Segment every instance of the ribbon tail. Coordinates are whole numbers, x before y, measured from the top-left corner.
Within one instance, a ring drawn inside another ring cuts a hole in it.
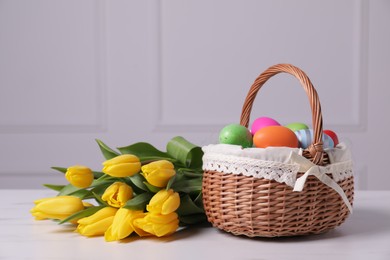
[[[341,197],[351,213],[353,212],[353,209],[345,193],[341,187],[331,178],[325,174],[321,172],[319,167],[317,166],[313,166],[303,175],[296,180],[293,191],[302,191],[305,184],[308,176],[310,175],[314,175],[315,176],[323,183],[337,192]]]
[[[307,179],[307,178],[310,174],[310,173],[308,170],[307,172],[296,180],[293,191],[298,191],[298,192],[302,191]]]
[[[353,213],[353,209],[345,193],[341,187],[331,178],[325,174],[317,173],[316,172],[315,176],[326,185],[336,191],[341,197],[351,213]]]

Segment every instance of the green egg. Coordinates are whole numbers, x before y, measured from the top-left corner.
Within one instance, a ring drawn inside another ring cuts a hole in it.
[[[220,131],[219,138],[219,142],[222,144],[226,144],[239,145],[243,147],[243,148],[252,147],[253,143],[253,138],[249,130],[245,127],[241,125],[237,124],[230,124],[226,126]]]
[[[309,128],[306,124],[302,123],[294,122],[296,123],[291,123],[285,126],[286,127],[293,131],[293,132],[304,129],[309,129]]]

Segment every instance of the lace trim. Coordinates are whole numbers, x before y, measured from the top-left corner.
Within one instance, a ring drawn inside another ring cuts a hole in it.
[[[276,181],[280,183],[285,183],[289,186],[293,188],[296,181],[297,174],[301,166],[297,163],[285,163],[274,161],[270,161],[251,158],[217,153],[209,153],[205,152],[203,159],[203,170],[209,170],[232,174],[242,174],[246,176],[252,176],[256,178],[263,178]],[[332,174],[333,180],[337,182],[349,177],[352,176],[352,161],[348,160],[348,161],[341,162],[322,167],[325,171]]]
[[[336,182],[338,182],[353,176],[353,164],[351,160],[343,162],[332,164],[325,167],[324,167],[326,170],[326,172],[332,173],[333,180]]]

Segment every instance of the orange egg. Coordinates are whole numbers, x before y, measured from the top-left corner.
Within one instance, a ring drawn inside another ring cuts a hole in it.
[[[297,137],[293,131],[286,127],[282,126],[269,126],[261,129],[256,132],[253,138],[253,142],[256,147],[260,148],[264,148],[272,146],[273,147],[286,147],[297,148],[299,144]]]

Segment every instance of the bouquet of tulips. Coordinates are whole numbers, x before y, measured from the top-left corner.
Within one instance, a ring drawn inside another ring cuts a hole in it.
[[[77,225],[76,230],[79,234],[89,237],[104,235],[106,241],[119,241],[135,233],[139,236],[155,236],[160,237],[172,234],[181,226],[185,226],[206,221],[202,201],[201,185],[202,179],[202,149],[181,137],[175,137],[168,142],[166,152],[160,151],[150,144],[142,142],[119,148],[115,151],[99,140],[96,140],[106,160],[101,171],[93,171],[86,166],[76,165],[67,168],[59,167],[51,167],[54,169],[65,174],[65,178],[69,181],[69,185],[61,185],[43,184],[48,188],[59,192],[56,197],[39,199],[35,201],[35,207],[30,210],[36,220],[50,219],[57,220],[60,224],[67,223]]]

